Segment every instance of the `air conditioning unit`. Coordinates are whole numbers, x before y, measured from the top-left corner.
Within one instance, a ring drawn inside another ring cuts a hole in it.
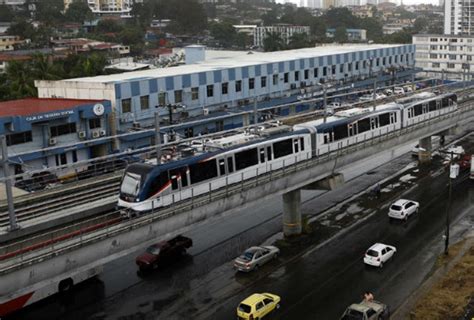
[[[93,131],[92,134],[93,139],[94,138],[98,138],[100,135],[99,131]]]
[[[133,122],[132,125],[133,128],[138,128],[136,129],[141,128],[141,126],[139,122]]]
[[[80,139],[85,139],[86,137],[86,132],[84,131],[80,131],[79,130],[78,135]]]
[[[205,115],[209,115],[209,109],[207,108],[203,108],[203,114]]]
[[[50,138],[49,140],[49,144],[50,146],[55,145],[56,145],[57,141],[57,139],[55,138]]]
[[[106,135],[106,131],[104,130],[100,130],[99,133],[101,137],[105,136]]]

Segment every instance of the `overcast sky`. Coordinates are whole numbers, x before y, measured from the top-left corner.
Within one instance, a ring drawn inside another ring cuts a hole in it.
[[[436,4],[436,5],[440,2],[437,0],[403,0],[403,3],[406,4],[419,4],[423,3],[430,4]],[[298,5],[300,5],[300,0],[290,0],[290,2],[292,2]],[[282,3],[286,1],[284,0],[275,0],[279,3]],[[393,1],[395,4],[395,1],[398,5],[400,2],[400,0]],[[361,0],[363,1],[365,0]]]

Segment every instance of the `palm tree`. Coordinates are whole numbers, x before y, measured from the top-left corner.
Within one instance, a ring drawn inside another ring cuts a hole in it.
[[[29,67],[27,62],[13,61],[8,64],[6,69],[6,73],[7,83],[10,93],[10,99],[16,99],[27,97],[36,96],[37,92],[34,83],[34,78]]]
[[[31,63],[33,77],[37,80],[59,80],[63,78],[63,71],[59,65],[53,63],[52,59],[52,55],[35,54]]]
[[[280,34],[276,32],[271,32],[266,35],[266,36],[263,42],[264,46],[264,51],[277,51],[285,49],[285,44]]]

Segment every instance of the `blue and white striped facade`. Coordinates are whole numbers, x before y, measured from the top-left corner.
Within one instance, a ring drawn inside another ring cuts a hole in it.
[[[115,110],[115,123],[118,132],[130,127],[132,122],[139,122],[145,125],[152,123],[154,113],[161,97],[161,102],[185,105],[190,116],[202,114],[204,108],[216,109],[220,107],[230,107],[251,102],[256,96],[260,100],[266,97],[277,97],[298,92],[300,88],[314,85],[329,80],[338,80],[350,77],[365,75],[392,67],[403,67],[414,66],[415,45],[370,45],[330,46],[266,53],[241,53],[232,58],[206,60],[199,63],[169,68],[148,70],[103,76],[55,81],[36,81],[40,97],[56,97],[90,99],[110,99]],[[166,108],[158,108],[163,115],[167,114]],[[148,101],[148,107],[141,106],[143,101]]]

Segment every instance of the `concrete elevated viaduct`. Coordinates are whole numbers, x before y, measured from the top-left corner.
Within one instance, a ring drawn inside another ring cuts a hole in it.
[[[138,218],[123,221],[114,225],[30,252],[19,255],[0,261],[0,305],[18,295],[26,295],[42,286],[58,284],[61,280],[66,279],[81,271],[98,267],[108,262],[137,250],[151,243],[188,231],[207,220],[232,214],[236,209],[283,194],[284,204],[284,228],[287,235],[297,234],[301,231],[300,190],[307,188],[332,188],[343,182],[343,178],[337,172],[369,157],[381,154],[387,155],[388,161],[399,156],[395,148],[435,135],[448,133],[455,128],[471,131],[474,117],[474,104],[465,103],[458,111],[438,118],[429,120],[391,134],[377,137],[352,146],[335,150],[327,155],[283,168],[277,171],[216,190],[204,195]]]

